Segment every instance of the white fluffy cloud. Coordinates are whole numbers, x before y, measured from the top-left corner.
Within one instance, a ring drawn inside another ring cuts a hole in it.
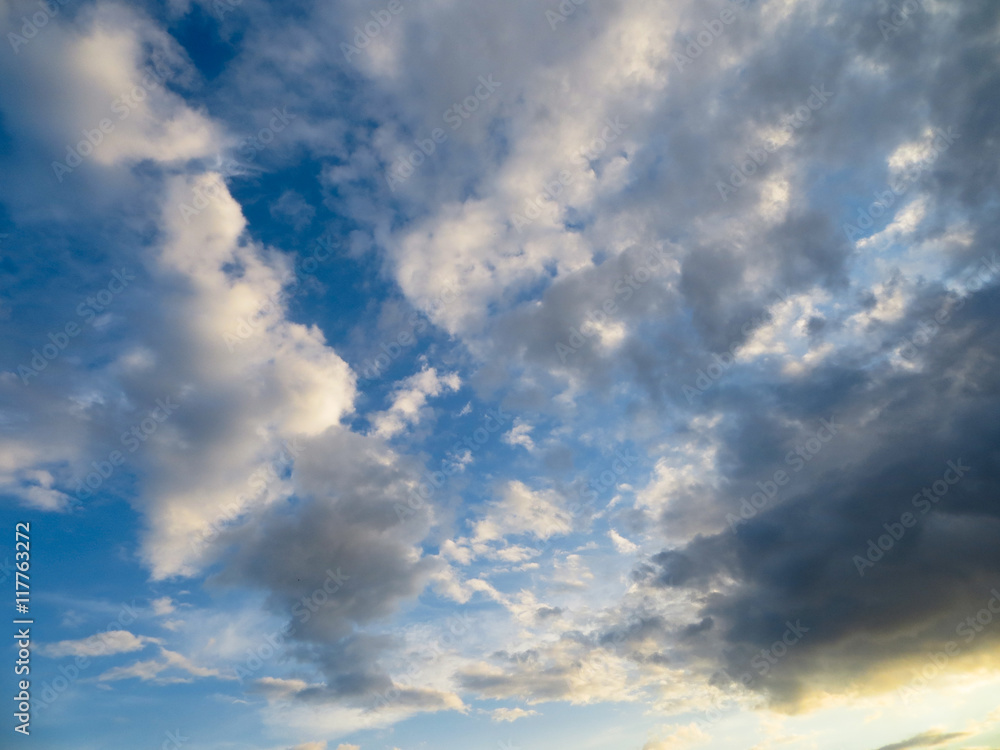
[[[243,213],[216,174],[170,176],[156,192],[158,239],[126,262],[142,275],[109,310],[118,339],[112,360],[75,383],[70,401],[63,395],[35,434],[20,434],[18,451],[5,452],[0,481],[27,504],[46,509],[67,509],[90,493],[82,482],[90,471],[88,452],[106,462],[117,441],[105,441],[141,421],[160,401],[176,405],[129,459],[128,470],[143,473],[145,490],[135,499],[148,527],[141,554],[157,578],[193,573],[211,550],[199,542],[208,530],[287,494],[279,479],[264,487],[248,485],[254,472],[276,460],[289,442],[319,435],[352,410],[356,379],[344,361],[326,345],[318,328],[291,323],[285,318],[283,289],[290,276],[285,257],[246,240]],[[97,124],[116,98],[128,92],[135,105],[93,151],[94,162],[108,169],[126,170],[136,159],[149,159],[161,165],[219,152],[221,129],[162,86],[143,85],[145,60],[139,51],[152,45],[165,65],[186,65],[174,42],[153,24],[123,7],[101,4],[82,12],[73,28],[53,22],[31,47],[57,46],[66,63],[54,79],[54,61],[24,49],[25,64],[38,72],[37,85],[50,90],[72,89],[72,95],[45,100],[59,103],[58,130],[47,133],[50,145]],[[55,387],[59,360],[27,389],[29,399]],[[128,294],[149,300],[130,319],[123,315]],[[49,431],[65,434],[43,454],[40,445]],[[64,178],[69,190],[84,176],[73,173]],[[59,488],[75,482],[78,488],[75,498]],[[23,388],[10,373],[4,387]],[[89,430],[92,441],[88,451],[80,440]]]
[[[500,499],[489,505],[485,517],[475,523],[472,539],[473,543],[493,542],[511,534],[532,534],[535,538],[544,540],[556,535],[569,533],[572,529],[572,516],[566,508],[565,500],[556,490],[532,490],[522,482],[514,480],[506,484],[500,491]]]
[[[152,351],[191,351],[168,380],[178,383],[178,424],[189,418],[196,432],[165,433],[150,467],[149,492],[144,501],[150,528],[146,554],[158,577],[191,571],[199,558],[190,541],[214,523],[267,505],[285,492],[278,478],[269,486],[249,486],[252,474],[282,454],[283,446],[296,439],[310,439],[335,426],[353,408],[354,376],[344,361],[326,345],[319,330],[285,320],[282,293],[285,270],[278,260],[253,244],[240,242],[245,223],[238,206],[223,189],[209,207],[190,218],[181,211],[198,191],[212,186],[212,177],[172,181],[164,209],[165,241],[156,267],[183,280],[164,305],[162,339],[144,343]],[[201,422],[206,410],[214,416],[210,431]],[[241,268],[238,278],[225,270],[232,265]],[[169,310],[185,310],[181,317]]]
[[[382,438],[390,438],[399,434],[419,421],[427,403],[428,398],[438,396],[447,391],[458,391],[462,382],[456,373],[438,374],[434,368],[426,368],[420,372],[408,377],[393,390],[392,402],[388,410],[372,415],[373,434]]]

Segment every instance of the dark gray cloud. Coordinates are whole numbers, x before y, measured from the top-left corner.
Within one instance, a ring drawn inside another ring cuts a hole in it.
[[[269,609],[289,621],[290,654],[304,663],[314,664],[326,677],[325,684],[295,693],[298,698],[314,701],[341,700],[370,709],[378,697],[391,691],[392,705],[426,708],[446,706],[447,698],[433,691],[397,690],[388,672],[374,666],[382,656],[396,651],[403,645],[396,635],[378,633],[378,623],[395,613],[402,602],[417,597],[438,565],[415,545],[427,534],[433,517],[431,505],[417,506],[408,488],[417,476],[417,464],[398,458],[393,461],[387,449],[370,439],[344,431],[333,431],[305,448],[295,464],[297,500],[290,504],[282,503],[253,522],[224,535],[220,544],[233,550],[214,580],[219,585],[252,587],[267,592]]]
[[[805,623],[810,632],[758,685],[789,701],[818,687],[817,680],[828,679],[840,687],[884,662],[962,641],[955,632],[964,615],[985,607],[1000,576],[1000,511],[994,501],[1000,492],[1000,432],[994,417],[1000,408],[1000,383],[996,368],[1000,347],[995,321],[1000,311],[1000,289],[995,285],[976,294],[916,357],[913,371],[894,371],[885,366],[868,369],[863,377],[832,362],[799,386],[777,385],[767,394],[733,387],[732,397],[743,405],[723,434],[730,489],[711,498],[716,514],[736,518],[736,526],[657,555],[636,569],[634,576],[653,588],[673,586],[700,588],[725,576],[737,583],[710,597],[702,612],[714,621],[726,668],[753,672],[751,658],[780,638],[788,621]],[[741,518],[741,503],[779,471],[793,472],[788,453],[803,438],[788,427],[819,422],[823,414],[834,415],[840,431],[808,465],[758,511],[751,509]],[[856,563],[856,556],[869,559],[869,540],[889,539],[893,547],[872,565]],[[968,466],[965,476],[938,499],[936,493],[957,476],[948,466]],[[1000,632],[985,631],[973,647],[989,648],[997,642]],[[837,665],[817,676],[817,660],[837,654]],[[914,304],[918,311],[942,303],[939,292]],[[904,530],[899,521],[909,511],[917,521]],[[900,329],[913,325],[912,317],[901,322]]]

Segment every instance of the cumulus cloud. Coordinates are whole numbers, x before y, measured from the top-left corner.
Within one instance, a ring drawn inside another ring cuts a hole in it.
[[[175,606],[170,597],[160,597],[151,602],[154,616],[161,616],[169,614],[175,611]]]
[[[997,127],[996,3],[928,4],[887,40],[878,4],[807,0],[734,3],[735,21],[697,58],[680,57],[714,17],[700,2],[583,4],[555,25],[533,3],[408,5],[356,59],[331,42],[373,12],[361,2],[303,8],[251,3],[211,23],[230,55],[211,79],[154,12],[100,1],[63,13],[26,46],[0,58],[1,164],[19,178],[0,185],[4,233],[17,233],[2,301],[18,331],[2,333],[0,493],[33,512],[69,514],[120,499],[138,513],[137,557],[158,586],[183,580],[252,593],[267,616],[289,628],[280,656],[251,684],[272,723],[340,734],[426,711],[462,710],[474,699],[585,703],[644,700],[665,714],[700,709],[734,680],[775,708],[806,711],[833,697],[891,690],[989,602],[998,571],[998,397]],[[124,654],[155,645],[159,656],[106,670],[98,681],[223,679],[231,672],[180,645],[118,631],[41,647],[47,656]],[[443,601],[484,607],[479,638],[406,679],[392,661],[407,649],[400,621],[429,619]],[[500,440],[461,456],[447,455],[467,417],[490,401],[517,415]],[[303,283],[295,259],[320,223],[338,240],[337,268]],[[624,444],[642,456],[583,512],[571,499],[606,468],[597,461]],[[419,329],[385,381],[352,371],[378,344]],[[995,664],[1000,631],[983,630],[949,669]],[[463,474],[428,498],[417,492],[433,458],[458,462]],[[647,750],[698,744],[702,730],[680,725],[652,735]],[[85,331],[54,359],[39,354],[70,321]],[[295,116],[265,147],[251,138],[279,109]],[[964,735],[937,729],[885,748],[933,746]],[[0,22],[4,38],[34,6],[18,0]],[[437,127],[445,134],[430,155],[400,171]],[[181,594],[152,599],[153,615],[168,616]],[[130,279],[122,292],[87,309],[113,280]],[[507,722],[536,712],[499,708],[490,718]],[[167,20],[185,19],[193,4],[170,2]],[[435,409],[460,389],[467,407]],[[81,146],[107,117],[100,144]],[[310,184],[286,184],[291,172],[309,174]],[[128,461],[110,473],[114,450]]]
[[[372,417],[374,435],[384,438],[390,438],[402,432],[409,426],[416,424],[420,419],[429,397],[439,396],[442,392],[459,390],[462,382],[456,373],[451,373],[440,376],[434,368],[427,368],[419,373],[409,377],[395,388],[389,409]]]
[[[638,545],[630,541],[613,529],[608,530],[608,536],[611,540],[616,550],[621,554],[631,554],[635,552],[639,549]]]
[[[512,429],[503,435],[502,440],[506,443],[513,446],[518,445],[523,447],[530,452],[535,448],[533,439],[531,438],[532,426],[524,421],[520,418],[516,418]]]
[[[502,488],[500,498],[489,507],[484,518],[476,522],[472,542],[496,541],[508,535],[530,534],[536,538],[544,540],[556,535],[568,533],[572,528],[572,519],[563,497],[554,490],[532,490],[521,481],[511,481]]]
[[[142,554],[158,578],[194,572],[209,550],[194,542],[216,521],[272,501],[281,494],[280,482],[263,490],[246,486],[251,474],[280,451],[279,441],[319,434],[353,408],[354,378],[344,361],[327,348],[318,329],[290,323],[284,318],[282,295],[289,274],[286,259],[255,245],[241,242],[246,220],[216,174],[168,177],[157,191],[160,240],[140,254],[128,253],[119,297],[101,306],[109,310],[98,329],[117,343],[89,379],[72,384],[34,434],[19,436],[22,446],[4,472],[9,491],[36,506],[61,510],[88,499],[105,478],[86,461],[99,455],[104,462],[115,448],[125,453],[117,436],[140,426],[160,402],[171,404],[138,437],[124,443],[132,454],[129,469],[146,474],[146,492],[136,500],[149,526]],[[79,93],[61,101],[68,112],[57,120],[83,126],[98,115],[90,102],[108,101],[140,71],[142,45],[156,44],[171,59],[182,60],[164,33],[124,9],[102,5],[91,11],[95,17],[72,32],[53,27],[45,36],[46,43],[66,32],[95,52],[73,51],[87,60],[86,64],[64,66],[79,80]],[[122,132],[109,132],[104,153],[110,165],[128,157],[129,129],[150,123],[173,134],[174,124],[161,111],[144,118],[145,108],[124,121]],[[24,407],[67,386],[68,361],[62,358],[37,376]],[[153,151],[139,155],[165,163],[205,153],[166,146],[147,132],[134,136]],[[179,97],[160,91],[164,107],[177,114],[177,124],[197,116]],[[65,426],[65,434],[44,456],[31,446]],[[12,390],[26,386],[12,376],[2,387]],[[84,325],[69,307],[63,314]],[[89,436],[90,451],[81,448],[84,435]],[[153,304],[138,305],[142,298],[155,299]],[[285,351],[275,358],[272,344]]]

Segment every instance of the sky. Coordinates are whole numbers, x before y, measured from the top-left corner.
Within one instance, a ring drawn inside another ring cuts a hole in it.
[[[328,0],[0,0],[0,530],[0,576],[11,622],[0,677],[9,704],[0,746],[61,750],[835,750],[1000,749],[1000,116],[1000,5],[993,0]]]

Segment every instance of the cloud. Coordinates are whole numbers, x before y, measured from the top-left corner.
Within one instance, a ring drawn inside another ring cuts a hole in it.
[[[263,508],[288,491],[279,475],[266,484],[256,480],[262,469],[285,459],[287,442],[319,435],[353,408],[354,377],[344,361],[327,347],[319,330],[286,321],[281,300],[284,280],[283,261],[238,241],[245,225],[236,203],[225,193],[206,210],[186,222],[180,211],[196,192],[213,184],[210,177],[172,181],[164,210],[165,240],[158,262],[159,270],[187,280],[164,303],[181,306],[186,312],[155,340],[153,350],[176,348],[203,353],[162,378],[189,383],[188,391],[175,395],[180,406],[173,422],[176,438],[167,433],[150,459],[147,496],[142,507],[150,523],[145,552],[158,577],[194,572],[210,548],[191,544],[222,520]],[[240,278],[230,278],[223,268],[233,262],[245,268]],[[187,467],[183,473],[175,471],[179,461]],[[157,314],[172,316],[167,305]],[[211,414],[211,427],[204,421]]]
[[[82,639],[61,641],[56,643],[43,645],[41,649],[45,655],[54,658],[69,656],[100,657],[141,650],[149,644],[161,644],[162,640],[144,636],[137,636],[128,631],[120,630],[112,630]]]
[[[169,684],[190,682],[195,678],[212,678],[224,680],[235,680],[236,677],[216,669],[201,666],[181,654],[169,650],[160,646],[160,659],[141,661],[107,670],[96,678],[101,682],[107,682],[128,679],[138,679],[143,682],[153,682],[157,684]],[[160,676],[164,673],[173,670],[173,676]]]
[[[495,709],[491,712],[491,719],[495,722],[513,722],[519,719],[531,716],[535,716],[540,715],[536,711],[517,708],[510,708],[503,707]]]
[[[313,221],[317,210],[307,203],[302,195],[295,191],[288,189],[270,206],[270,213],[273,218],[291,225],[297,231],[301,231]]]
[[[175,611],[176,607],[170,597],[162,597],[152,601],[151,604],[154,616],[160,616],[169,614]]]
[[[542,644],[516,652],[502,651],[492,654],[492,662],[481,661],[468,664],[459,670],[456,676],[463,688],[472,691],[482,698],[505,700],[525,698],[529,706],[551,701],[566,701],[577,706],[607,701],[634,701],[639,699],[646,681],[627,660],[598,648],[590,641],[575,634],[567,634],[555,643]]]
[[[368,710],[377,703],[398,710],[426,710],[461,709],[464,703],[452,692],[441,688],[400,686],[379,662],[399,646],[393,636],[367,632],[363,629],[392,616],[401,604],[419,595],[440,565],[435,559],[423,556],[416,544],[428,531],[434,512],[428,505],[414,510],[408,500],[416,486],[418,465],[371,438],[343,431],[332,431],[307,446],[296,463],[294,478],[299,502],[294,515],[285,508],[274,508],[251,525],[226,532],[223,541],[234,549],[215,579],[218,584],[256,587],[266,593],[269,608],[289,623],[289,655],[313,664],[324,677],[323,683],[286,691],[283,697],[308,705],[334,704]],[[330,571],[343,581],[329,593]]]
[[[862,396],[855,376],[833,362],[820,368],[812,383],[789,389],[779,417],[744,410],[725,432],[716,434],[716,451],[736,468],[726,488],[703,494],[719,529],[659,553],[635,570],[639,580],[654,588],[686,587],[704,591],[731,580],[700,613],[720,623],[727,668],[734,676],[747,673],[781,700],[805,700],[812,690],[838,690],[880,665],[891,670],[893,662],[945,647],[964,612],[979,610],[997,569],[986,549],[998,523],[985,498],[996,489],[995,461],[979,447],[993,439],[991,428],[980,422],[975,412],[990,402],[993,376],[975,365],[982,353],[997,344],[989,323],[1000,301],[994,287],[977,294],[923,356],[921,374],[882,368],[867,375]],[[861,577],[855,556],[868,557],[869,540],[877,538],[907,510],[921,519],[919,527]],[[780,664],[762,676],[752,664],[753,657],[781,637],[786,622],[800,620],[813,630]],[[959,457],[977,478],[954,486],[947,501],[931,503],[921,496]],[[946,406],[924,406],[955,367],[969,367],[971,392]],[[833,414],[844,429],[797,471],[800,450],[820,426],[822,413]],[[782,470],[792,477],[786,488],[750,514],[741,505]],[[904,623],[922,623],[908,637],[899,637],[897,628]],[[819,529],[811,521],[820,511],[831,522]],[[990,650],[996,636],[988,634],[975,647]],[[824,393],[822,406],[813,401],[817,389]],[[729,515],[737,519],[735,529],[725,522]],[[873,419],[873,404],[884,405]],[[838,481],[833,482],[832,466],[837,466]],[[819,671],[819,658],[831,665]],[[674,517],[663,513],[661,524]]]
[[[906,750],[909,748],[938,746],[969,735],[965,732],[945,733],[934,731],[927,731],[903,741],[880,747],[878,750]]]
[[[610,529],[608,532],[608,536],[611,540],[616,550],[621,554],[632,554],[639,550],[638,546],[619,534],[616,530]]]
[[[252,473],[281,453],[283,441],[319,434],[353,409],[354,377],[344,361],[327,347],[318,329],[291,323],[284,317],[284,287],[290,277],[287,257],[241,239],[247,222],[217,174],[196,169],[194,174],[162,176],[141,208],[157,226],[157,239],[147,245],[108,248],[107,267],[87,272],[99,279],[114,270],[135,277],[94,324],[97,340],[84,359],[94,365],[81,380],[68,358],[57,359],[27,387],[15,377],[0,384],[3,389],[24,389],[23,409],[30,411],[38,398],[58,404],[31,432],[19,436],[20,447],[0,470],[0,483],[26,504],[62,511],[92,496],[95,482],[104,492],[122,487],[128,474],[141,474],[145,491],[132,499],[147,525],[140,554],[158,578],[195,573],[211,556],[211,545],[196,543],[215,523],[271,502],[284,493],[281,480],[264,488],[247,486]],[[104,4],[85,10],[63,53],[81,64],[31,55],[26,65],[38,67],[36,89],[56,91],[68,86],[76,93],[58,98],[62,111],[52,118],[67,132],[38,131],[33,137],[64,144],[101,119],[98,103],[109,102],[143,76],[141,49],[152,46],[171,64],[183,64],[183,56],[165,32],[124,8]],[[94,152],[94,162],[65,177],[69,195],[85,194],[88,179],[109,186],[92,192],[106,195],[136,159],[147,159],[162,165],[218,152],[221,139],[202,137],[212,127],[179,96],[162,88],[149,95]],[[128,465],[105,480],[93,471],[116,450],[123,452],[119,436],[142,423],[159,400],[171,399],[179,406],[161,428],[128,451]],[[88,327],[75,311],[77,292],[53,316]],[[58,42],[66,33],[57,22],[35,41],[40,45]],[[63,433],[45,455],[39,450],[49,433]],[[69,200],[63,209],[79,208]]]
[[[535,446],[530,434],[532,430],[532,426],[524,421],[520,418],[515,418],[512,429],[502,436],[503,442],[512,446],[519,445],[523,447],[530,452],[534,450]]]
[[[461,381],[457,374],[453,373],[440,376],[434,368],[426,368],[420,372],[409,377],[394,389],[390,409],[372,416],[373,435],[383,438],[389,438],[397,435],[420,420],[428,398],[439,395],[447,390],[456,391],[461,387]]]
[[[58,17],[19,54],[0,56],[3,152],[2,214],[23,250],[1,261],[15,275],[2,300],[19,330],[4,334],[0,492],[34,511],[67,513],[104,497],[131,502],[141,525],[137,555],[156,582],[187,578],[257,594],[267,615],[292,627],[273,674],[256,681],[274,722],[370,727],[423,710],[463,710],[468,695],[525,702],[646,700],[671,713],[702,705],[730,673],[780,708],[807,710],[829,697],[891,689],[983,606],[1000,569],[997,463],[998,276],[969,282],[995,260],[998,125],[984,107],[1000,90],[994,59],[997,7],[988,0],[933,6],[893,40],[883,39],[875,4],[832,2],[748,3],[718,42],[686,66],[676,58],[705,27],[699,2],[586,4],[554,30],[531,4],[426,4],[410,7],[352,61],[330,39],[369,20],[370,7],[246,4],[217,27],[239,46],[218,77],[207,81],[160,21],[129,7],[100,2]],[[428,584],[452,603],[480,599],[507,617],[484,629],[474,657],[450,655],[411,683],[389,664],[405,647],[399,626],[436,608]],[[430,502],[415,495],[427,455],[441,452],[451,430],[430,400],[469,389],[469,412],[494,399],[518,413],[512,429]],[[412,311],[431,324],[394,384],[360,383],[346,356],[376,321],[392,321]],[[630,486],[586,521],[595,532],[584,551],[570,533],[584,528],[568,501],[599,450],[628,443],[643,457]],[[308,231],[327,219],[360,270],[321,303],[301,297],[292,259]],[[125,266],[136,280],[26,386],[18,368]],[[862,576],[854,563],[955,459],[973,468]],[[163,648],[158,657],[106,671],[100,679],[187,680],[229,673]],[[110,477],[99,468],[164,397],[179,405]],[[296,117],[235,179],[225,165],[280,107]],[[135,104],[72,173],[50,173],[125,97]],[[390,187],[386,176],[439,126],[449,136],[409,177]],[[445,117],[481,85],[479,75],[499,83],[453,131]],[[995,660],[1000,631],[984,631],[967,652],[968,659]],[[842,425],[836,438],[809,449],[824,418]],[[113,653],[130,653],[157,641],[125,633]],[[66,650],[110,647],[86,638],[45,647]],[[0,19],[0,31],[15,30],[28,2]],[[370,296],[357,314],[325,303]],[[806,635],[789,648],[782,634],[801,621]],[[319,181],[289,188],[291,166]],[[698,739],[680,729],[651,748]],[[806,105],[816,88],[833,92],[819,109]],[[888,189],[914,166],[920,173],[901,191]],[[333,594],[323,588],[338,569],[348,576]],[[176,605],[163,596],[151,608],[164,617]],[[952,127],[961,135],[945,149],[935,145]]]
[[[264,677],[254,681],[250,690],[255,693],[261,694],[271,700],[286,698],[290,697],[310,687],[310,684],[301,679],[287,679],[271,677]]]
[[[572,528],[572,517],[566,508],[564,499],[554,490],[531,490],[522,482],[516,480],[507,483],[502,489],[501,499],[489,505],[485,517],[475,523],[472,541],[476,543],[495,541],[508,535],[529,534],[544,540],[556,535],[569,533]]]

